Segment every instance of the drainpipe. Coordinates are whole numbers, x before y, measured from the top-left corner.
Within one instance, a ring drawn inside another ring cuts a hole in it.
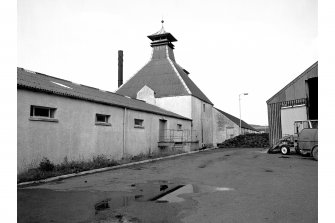
[[[201,139],[202,137],[201,143],[201,147],[203,147],[204,141],[203,125],[203,112],[204,114],[203,108],[204,104],[201,103],[201,108],[200,106],[201,114]]]
[[[127,115],[127,108],[124,108],[123,121],[123,147],[122,154],[123,152],[122,157],[126,156],[125,155],[126,147],[126,131]]]

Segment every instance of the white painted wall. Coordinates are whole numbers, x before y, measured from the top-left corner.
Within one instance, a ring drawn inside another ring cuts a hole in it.
[[[85,160],[97,155],[105,155],[116,160],[125,155],[138,155],[136,154],[158,151],[159,131],[159,119],[163,119],[167,120],[167,127],[176,129],[177,124],[182,124],[184,130],[191,130],[191,121],[155,114],[127,109],[125,114],[125,108],[99,104],[70,98],[18,89],[17,94],[17,169],[19,173],[31,167],[36,167],[44,156],[54,163],[61,163],[66,156],[69,160]],[[30,121],[30,105],[42,106],[56,108],[55,117],[59,122]],[[95,113],[110,115],[110,120],[111,126],[103,126],[95,125]],[[144,120],[144,128],[134,128],[134,118]]]
[[[213,137],[214,133],[213,122],[213,106],[193,96],[189,95],[187,96],[178,96],[158,98],[155,99],[156,105],[161,108],[171,111],[188,118],[192,119],[192,140],[199,140],[199,146],[202,146],[202,144],[211,144],[215,146],[216,144]],[[138,96],[141,96],[141,99],[146,101],[151,99],[152,95],[152,91],[144,87],[139,91]]]
[[[192,116],[192,96],[188,95],[186,96],[176,96],[170,97],[156,98],[156,106],[157,106],[164,109],[178,114],[188,118],[193,119]]]
[[[300,121],[307,120],[307,110],[306,106],[294,106],[296,107],[281,108],[281,118],[282,132],[282,136],[289,135],[293,135],[294,133],[294,121]]]
[[[155,93],[151,88],[145,85],[139,92],[138,90],[137,96],[136,98],[140,100],[142,100],[146,102],[147,103],[155,105],[156,103],[155,95],[154,95]]]
[[[239,126],[237,125],[220,112],[218,111],[214,108],[213,111],[213,123],[214,133],[213,135],[215,144],[216,143],[221,143],[226,140],[232,137],[231,136],[232,133],[233,137],[237,136],[239,133]]]
[[[192,97],[192,112],[193,128],[196,132],[195,131],[195,136],[199,141],[200,146],[203,144],[214,144],[213,137],[213,106],[193,96]],[[205,109],[203,109],[203,105],[205,105]]]

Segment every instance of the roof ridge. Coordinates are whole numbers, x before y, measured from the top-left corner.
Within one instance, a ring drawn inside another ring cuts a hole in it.
[[[318,66],[318,61],[317,61],[309,67],[299,75],[286,85],[280,90],[276,93],[269,99],[265,102],[268,103],[270,101],[283,91],[289,87],[303,76],[306,74],[316,66]]]
[[[192,85],[193,84],[197,89],[195,90],[198,90],[200,94],[203,94],[201,95],[205,98],[201,98],[200,95],[198,96],[193,93],[195,92],[191,92],[191,95],[210,104],[214,105],[210,100],[205,94],[205,93],[201,91],[201,90],[192,80],[184,70],[185,69],[181,66],[175,61],[174,62],[182,71],[183,72],[185,73],[185,78],[188,78]],[[183,77],[181,78],[185,81]]]
[[[168,50],[168,46],[166,46],[166,56],[169,62],[176,74],[179,79],[182,83],[186,90],[191,96],[192,94],[192,93],[181,76],[178,71],[175,67],[172,61],[169,56]]]
[[[242,119],[241,120],[241,126],[242,128],[244,124],[246,128],[253,130],[255,130],[255,129]],[[227,116],[227,115],[239,120],[240,119],[230,114],[219,109],[215,107],[214,107],[217,111],[218,109],[218,111],[226,116]],[[231,118],[227,117],[229,119],[235,123],[235,124],[239,125],[239,123],[237,123],[233,120]]]

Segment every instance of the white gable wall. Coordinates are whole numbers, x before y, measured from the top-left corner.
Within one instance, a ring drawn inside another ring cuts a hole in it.
[[[239,135],[239,126],[229,119],[223,114],[215,109],[213,109],[213,123],[214,133],[213,135],[215,144],[220,143],[228,139],[236,136]]]
[[[186,96],[174,96],[170,97],[156,98],[156,106],[157,106],[164,109],[178,114],[188,118],[192,119],[192,102],[191,97],[193,96],[188,95]]]
[[[147,103],[155,105],[156,103],[155,95],[154,95],[155,93],[151,88],[145,85],[140,91],[138,91],[136,99],[142,100],[146,102]]]

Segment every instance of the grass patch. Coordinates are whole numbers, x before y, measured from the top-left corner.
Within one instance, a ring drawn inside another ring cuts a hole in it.
[[[29,169],[22,173],[18,174],[18,183],[31,181],[35,181],[57,176],[74,173],[78,173],[84,171],[108,167],[145,160],[183,153],[183,151],[179,150],[169,150],[165,151],[162,151],[149,154],[145,154],[143,153],[123,159],[118,161],[110,159],[103,155],[99,155],[94,157],[90,160],[86,161],[68,161],[67,156],[61,164],[53,164],[48,158],[44,157],[40,163],[38,167]]]

